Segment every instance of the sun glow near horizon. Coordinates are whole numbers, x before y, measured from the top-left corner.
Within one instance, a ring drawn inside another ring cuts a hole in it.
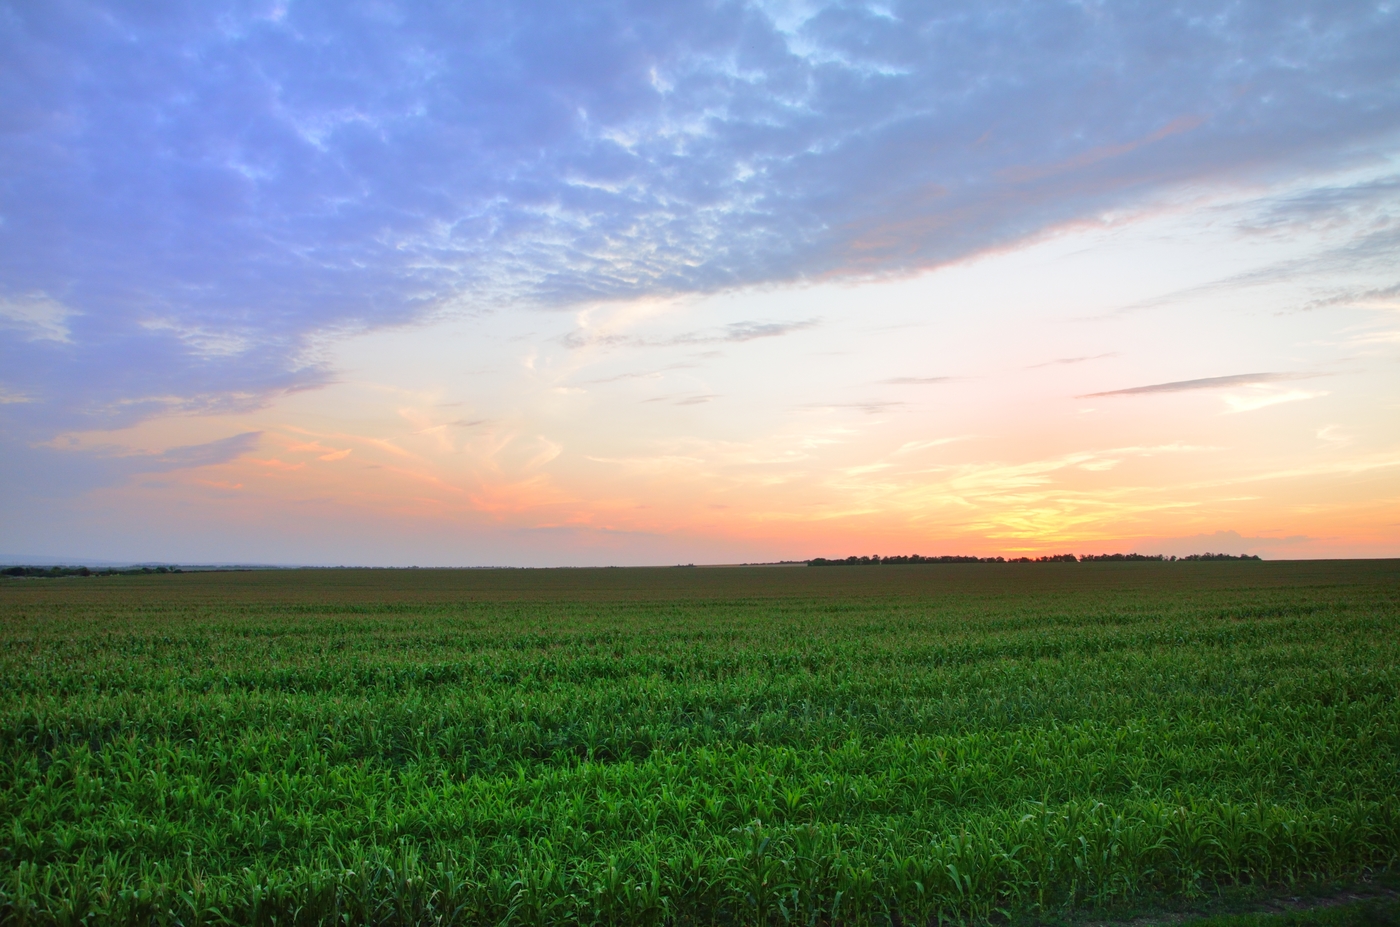
[[[774,560],[873,552],[1025,554],[1135,550],[1184,554],[1211,543],[1268,556],[1384,555],[1400,552],[1394,503],[1400,459],[1395,424],[1394,305],[1362,296],[1315,309],[1313,293],[1376,290],[1356,267],[1300,280],[1286,270],[1362,233],[1330,223],[1281,238],[1244,233],[1249,218],[1290,194],[1267,190],[1061,230],[1031,243],[909,278],[591,304],[568,311],[446,311],[434,322],[340,337],[325,346],[336,381],[242,414],[154,417],[129,430],[64,434],[55,443],[160,456],[172,447],[249,434],[247,451],[227,461],[142,478],[106,492],[104,504],[135,522],[230,525],[234,552],[251,552],[253,538],[283,537],[282,558],[307,544],[334,562],[567,563]]]

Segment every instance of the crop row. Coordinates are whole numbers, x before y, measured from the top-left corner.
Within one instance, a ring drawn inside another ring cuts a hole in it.
[[[324,577],[326,603],[296,601],[244,577],[160,576],[107,599],[59,579],[0,602],[0,821],[0,920],[6,923],[253,924],[801,924],[938,922],[1213,891],[1222,886],[1355,877],[1400,861],[1400,605],[1392,578],[1296,584],[1251,564],[1267,584],[1211,587],[1096,589],[1088,566],[1083,588],[912,594],[607,601],[596,577],[588,599],[442,601],[438,599],[339,602],[333,583],[398,582],[350,573]],[[1170,584],[1216,565],[1171,565]],[[224,581],[227,602],[206,597]]]

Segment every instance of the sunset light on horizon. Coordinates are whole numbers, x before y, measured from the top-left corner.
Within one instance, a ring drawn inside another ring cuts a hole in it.
[[[0,429],[2,555],[12,562],[66,561],[421,566],[551,566],[766,562],[850,555],[1256,554],[1266,559],[1400,557],[1400,7],[1383,3],[1305,4],[538,3],[499,5],[262,2],[130,7],[103,3],[8,4],[1,22]]]

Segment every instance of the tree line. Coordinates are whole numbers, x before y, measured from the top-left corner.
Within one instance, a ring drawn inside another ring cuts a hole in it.
[[[125,569],[106,568],[97,570],[84,566],[55,566],[49,567],[27,566],[12,566],[0,570],[0,575],[12,577],[45,578],[52,578],[74,576],[102,576],[159,574],[184,572],[180,568],[160,566],[156,567],[136,567]]]
[[[808,566],[857,566],[915,564],[991,563],[1159,561],[1163,562],[1192,561],[1228,561],[1261,560],[1257,555],[1234,555],[1208,552],[1203,554],[1193,554],[1182,557],[1160,555],[1145,555],[1136,553],[1092,554],[1081,555],[1067,554],[1045,555],[1034,558],[1026,557],[1010,558],[945,555],[941,556],[906,555],[884,556],[852,556],[834,559],[817,557],[806,561]]]

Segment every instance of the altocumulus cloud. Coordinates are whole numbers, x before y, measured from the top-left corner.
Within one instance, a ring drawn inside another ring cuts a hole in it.
[[[239,408],[325,379],[304,357],[311,333],[406,322],[429,312],[473,306],[563,306],[579,300],[701,291],[827,276],[901,274],[1016,241],[1053,225],[1131,204],[1173,185],[1300,169],[1381,150],[1400,124],[1400,8],[1379,3],[1195,2],[1110,5],[1058,2],[818,4],[584,2],[454,3],[210,2],[191,5],[10,2],[0,5],[0,296],[15,312],[0,336],[0,389],[32,400],[0,406],[12,436],[120,423],[168,409]],[[729,341],[778,333],[757,328],[720,336]]]

